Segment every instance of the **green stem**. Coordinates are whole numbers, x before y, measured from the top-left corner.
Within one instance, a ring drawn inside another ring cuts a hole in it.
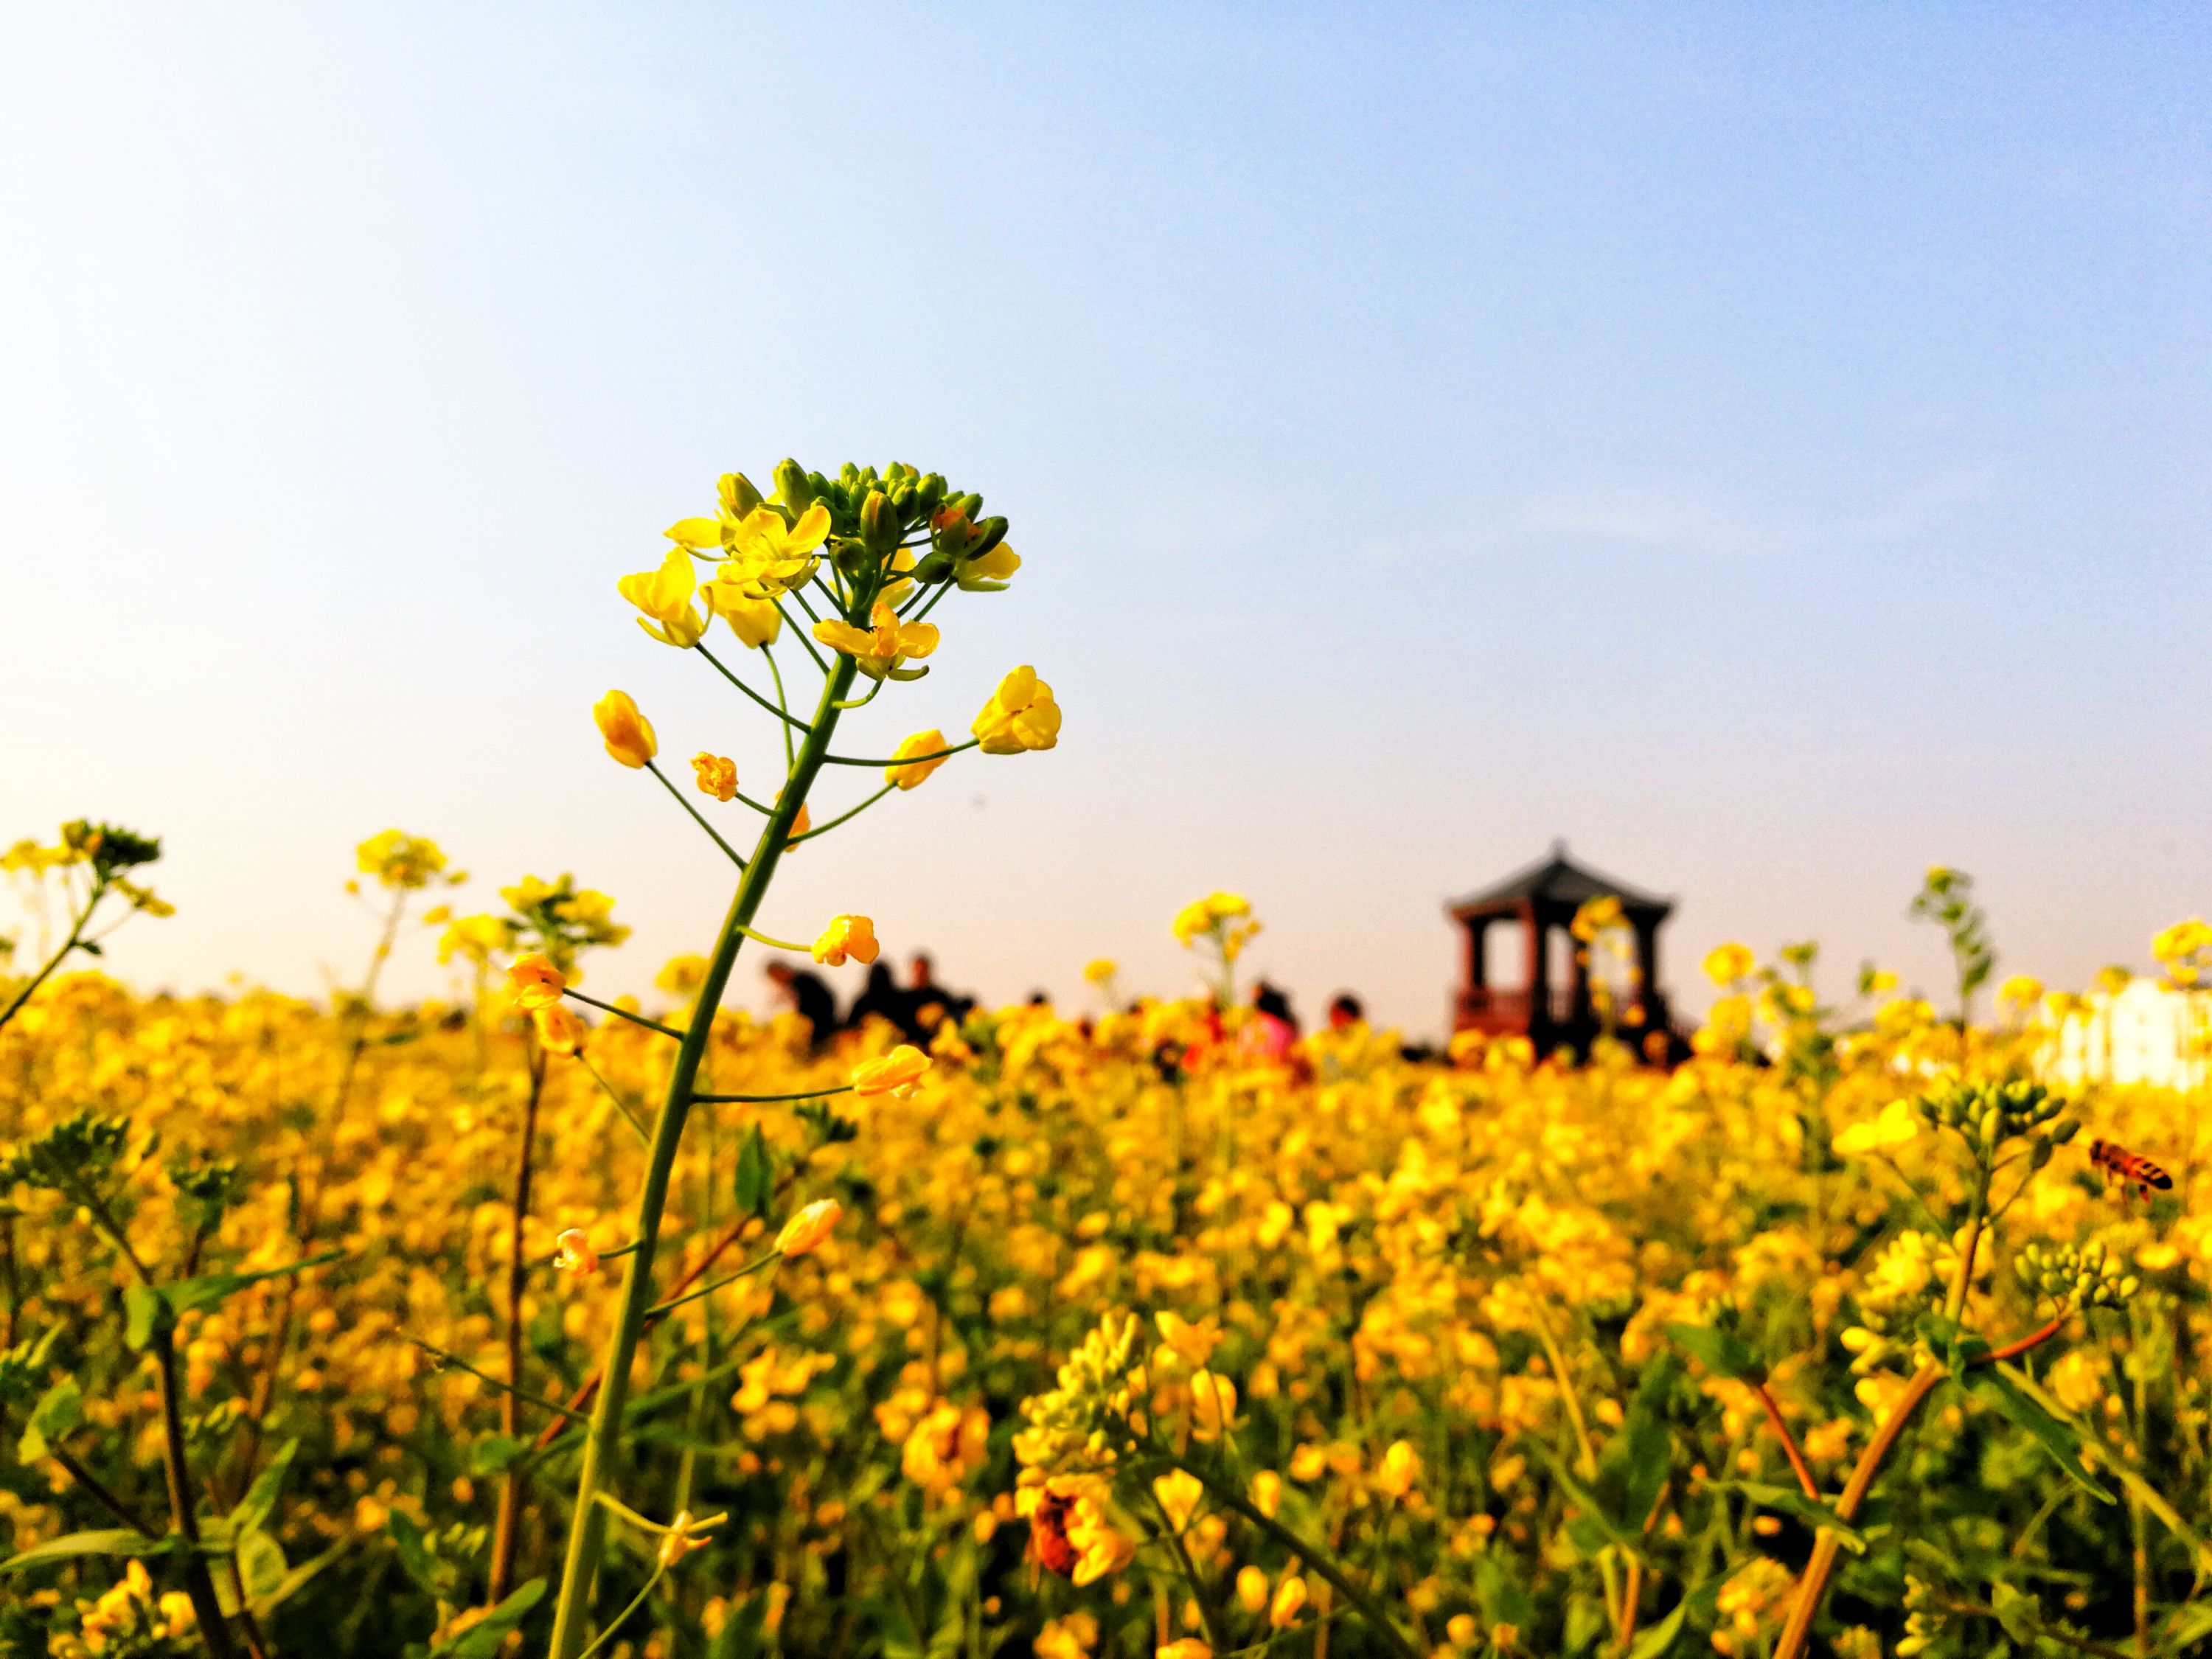
[[[888,683],[887,678],[878,678],[872,681],[870,690],[860,698],[844,700],[837,706],[842,710],[849,710],[865,707],[880,693],[884,684]]]
[[[1221,1504],[1237,1513],[1302,1559],[1346,1598],[1399,1659],[1419,1659],[1413,1649],[1371,1596],[1352,1580],[1330,1552],[1303,1538],[1258,1509],[1222,1478],[1203,1468],[1182,1464]]]
[[[789,714],[786,708],[779,706],[782,696],[781,677],[771,658],[770,665],[778,686],[779,703],[771,703],[739,678],[702,645],[695,645],[693,648],[743,693],[785,724],[787,743],[789,727],[805,732],[811,730],[807,724]],[[791,757],[787,756],[787,765],[791,763]]]
[[[580,1051],[575,1057],[615,1106],[644,1145],[651,1146],[651,1132],[618,1093]]]
[[[643,1605],[665,1574],[665,1568],[656,1565],[655,1570],[639,1593],[608,1626],[599,1637],[576,1656],[576,1659],[587,1659],[605,1646],[632,1613]]]
[[[809,633],[792,620],[778,601],[779,612],[823,674],[827,677],[831,672],[829,665],[817,650]]]
[[[690,1097],[694,1103],[775,1103],[826,1097],[852,1091],[854,1085],[848,1085],[789,1093],[763,1094],[696,1093]]]
[[[1163,1533],[1176,1559],[1179,1571],[1188,1588],[1194,1603],[1198,1607],[1208,1644],[1218,1655],[1227,1650],[1213,1608],[1208,1603],[1205,1588],[1199,1579],[1195,1567],[1163,1501],[1148,1487],[1147,1493],[1162,1524]]]
[[[564,995],[669,1037],[681,1041],[684,1034],[671,1027],[587,995],[570,988],[563,988]]]
[[[793,838],[793,845],[804,842],[825,833],[857,816],[898,787],[896,782],[886,784],[876,793],[842,814]]]
[[[654,1249],[675,1161],[713,1024],[748,927],[768,891],[793,822],[825,757],[838,715],[833,705],[848,692],[855,669],[848,658],[827,675],[811,730],[735,890],[671,1074],[639,1195],[634,1236],[641,1243],[625,1273],[621,1301],[600,1370],[601,1382],[579,1471],[577,1495],[549,1651],[550,1659],[580,1659],[585,1646],[589,1599],[605,1544],[605,1516],[596,1496],[620,1470],[622,1425],[632,1362],[653,1295]]]
[[[803,943],[796,943],[774,938],[749,927],[744,927],[740,929],[746,938],[769,948],[808,954],[811,947]]]
[[[653,1305],[648,1311],[648,1316],[656,1319],[662,1317],[674,1309],[708,1295],[740,1279],[749,1277],[781,1260],[781,1251],[773,1252],[733,1273],[684,1293]]]
[[[787,702],[780,671],[767,644],[760,647],[761,653],[770,667],[777,695],[777,713],[783,722],[780,728],[787,755],[787,771],[795,763],[795,750],[792,736]]]
[[[10,1001],[4,1012],[0,1012],[0,1029],[4,1029],[45,981],[77,947],[84,929],[106,890],[106,883],[96,879],[83,908],[76,918],[70,933],[61,947],[53,954]]]
[[[943,750],[926,754],[884,759],[858,758],[836,756],[824,756],[825,763],[867,768],[902,766],[944,759],[978,746],[981,739],[972,738],[967,742]]]
[[[746,860],[738,854],[680,791],[659,769],[655,763],[648,761],[646,767],[663,785],[682,807],[741,871],[746,867]]]

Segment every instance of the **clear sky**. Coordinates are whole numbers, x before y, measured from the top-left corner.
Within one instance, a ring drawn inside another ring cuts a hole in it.
[[[301,992],[358,972],[369,929],[339,893],[356,840],[393,823],[438,837],[491,889],[527,869],[611,890],[638,936],[592,982],[641,989],[667,954],[704,947],[726,896],[726,868],[654,786],[604,757],[586,711],[611,684],[635,692],[678,758],[709,746],[767,780],[774,738],[707,670],[644,638],[612,588],[730,469],[910,459],[984,493],[1027,562],[1009,593],[948,605],[937,670],[860,732],[962,727],[1004,668],[1034,662],[1067,711],[1056,752],[962,762],[793,860],[763,923],[808,936],[832,910],[868,911],[894,948],[929,944],[956,985],[1078,999],[1084,961],[1116,956],[1133,989],[1182,988],[1168,916],[1212,886],[1248,890],[1270,925],[1254,957],[1310,1015],[1345,985],[1414,1030],[1440,1027],[1454,952],[1440,903],[1568,840],[1601,869],[1680,896],[1668,978],[1697,1004],[1695,956],[1722,939],[1823,940],[1832,987],[1869,955],[1936,984],[1937,946],[1903,911],[1929,861],[1977,873],[2009,970],[2073,984],[2211,901],[2212,16],[2196,7],[107,6],[75,3],[0,15],[0,840],[88,813],[162,834],[173,921],[133,924],[112,960],[142,985],[213,986],[234,972]],[[440,985],[419,940],[394,984]]]

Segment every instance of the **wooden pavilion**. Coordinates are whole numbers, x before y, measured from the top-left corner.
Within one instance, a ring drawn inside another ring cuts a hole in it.
[[[1635,981],[1619,1020],[1623,1038],[1643,1048],[1649,1057],[1659,1059],[1649,1038],[1662,1036],[1668,1059],[1679,1058],[1680,1042],[1658,983],[1658,933],[1674,903],[1587,868],[1568,858],[1565,842],[1555,842],[1549,856],[1447,907],[1449,915],[1465,929],[1464,972],[1453,1011],[1453,1030],[1526,1036],[1541,1056],[1566,1046],[1585,1054],[1601,1030],[1586,959],[1569,928],[1579,908],[1591,898],[1616,898],[1634,939]],[[1491,983],[1487,933],[1498,923],[1510,924],[1520,935],[1518,984],[1503,988]]]

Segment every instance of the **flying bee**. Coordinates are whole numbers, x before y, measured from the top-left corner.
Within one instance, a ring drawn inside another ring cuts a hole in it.
[[[2130,1191],[2140,1191],[2147,1201],[2153,1188],[2164,1192],[2172,1188],[2172,1176],[2156,1162],[2132,1152],[2116,1143],[2100,1139],[2093,1140],[2090,1149],[2091,1164],[2106,1173],[2109,1180],[2124,1183],[2124,1200]]]

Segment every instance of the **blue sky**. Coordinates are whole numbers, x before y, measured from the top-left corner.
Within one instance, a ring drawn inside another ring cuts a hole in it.
[[[1931,860],[1977,872],[2009,969],[2074,983],[2212,900],[2208,445],[2212,326],[2211,22],[2191,8],[1219,7],[156,8],[17,8],[0,25],[0,716],[9,732],[0,838],[88,812],[163,833],[177,918],[126,934],[115,964],[143,984],[215,985],[233,971],[301,991],[357,971],[367,929],[340,894],[354,842],[391,823],[439,836],[490,889],[526,869],[610,889],[639,937],[593,977],[619,989],[710,934],[727,885],[715,854],[653,788],[601,755],[586,711],[610,684],[635,692],[674,754],[711,746],[765,780],[774,738],[705,672],[643,637],[611,589],[731,468],[908,459],[983,492],[1027,561],[1011,592],[947,605],[938,669],[862,732],[962,726],[1005,667],[1034,662],[1068,711],[1058,751],[964,762],[793,861],[763,920],[794,933],[852,908],[992,996],[1079,992],[1082,963],[1111,954],[1143,989],[1182,986],[1168,915],[1214,885],[1249,890],[1270,925],[1255,955],[1310,1013],[1345,985],[1416,1030],[1440,1025],[1453,950],[1438,905],[1567,839],[1595,864],[1681,897],[1668,978],[1696,1002],[1695,956],[1720,939],[1823,940],[1834,986],[1865,956],[1937,983],[1937,949],[1903,908]],[[419,946],[400,988],[441,983]]]

